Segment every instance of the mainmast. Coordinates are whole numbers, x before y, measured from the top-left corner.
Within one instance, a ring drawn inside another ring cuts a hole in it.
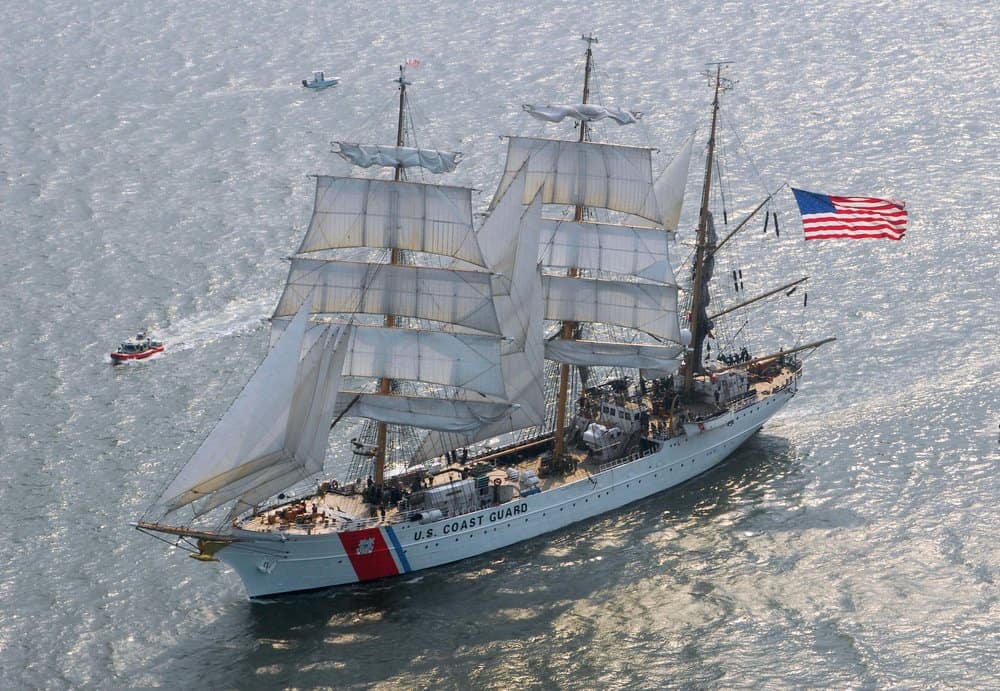
[[[706,253],[715,250],[707,246],[707,233],[709,221],[709,203],[717,122],[719,107],[719,95],[722,88],[721,69],[726,62],[713,63],[716,67],[712,120],[710,135],[708,142],[703,190],[697,234],[690,318],[692,337],[692,346],[686,357],[684,384],[684,392],[687,396],[692,392],[694,374],[702,371],[702,347],[707,328],[702,318],[704,296],[703,289],[704,268]]]
[[[383,486],[384,482],[387,436],[387,423],[379,421],[376,428],[376,452],[374,460],[374,484],[379,487]],[[396,80],[399,84],[399,108],[398,112],[396,146],[401,148],[404,144],[405,129],[406,87],[409,83],[405,78],[405,67],[400,65],[400,77]],[[382,395],[390,395],[392,388],[392,379],[383,376],[379,383],[379,390]],[[390,265],[396,265],[402,263],[401,250],[392,247],[390,257]],[[397,327],[395,315],[390,314],[385,315],[384,324],[386,328],[393,328]],[[401,181],[403,176],[403,163],[398,163],[394,169],[394,181]]]
[[[565,363],[560,366],[560,375],[555,424],[554,443],[552,457],[557,465],[563,454],[565,417],[570,371],[570,365]],[[582,103],[586,105],[589,101],[590,89],[590,78],[592,66],[592,44],[599,42],[595,35],[583,35],[581,39],[587,42],[584,85]],[[561,337],[566,340],[573,340],[576,327],[576,323],[571,321],[563,321]],[[580,126],[579,143],[587,140],[587,119],[581,119]],[[575,206],[574,221],[579,222],[584,218],[584,208],[581,204]],[[567,275],[572,278],[578,277],[579,272],[578,267],[569,267]]]

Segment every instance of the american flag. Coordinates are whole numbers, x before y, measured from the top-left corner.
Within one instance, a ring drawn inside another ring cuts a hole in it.
[[[406,66],[413,68],[419,68],[421,65],[421,60],[418,58],[410,58],[405,61]]]
[[[905,232],[908,219],[904,201],[871,197],[826,195],[792,188],[802,217],[805,240],[844,238],[854,239],[883,238],[901,240]]]

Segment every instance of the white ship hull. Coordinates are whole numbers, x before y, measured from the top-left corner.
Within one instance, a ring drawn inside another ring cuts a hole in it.
[[[238,540],[216,552],[217,557],[237,570],[251,598],[366,581],[407,573],[465,559],[548,533],[573,523],[613,510],[684,482],[718,465],[795,395],[795,380],[790,385],[731,415],[732,423],[663,441],[659,448],[633,460],[620,462],[589,477],[497,506],[425,524],[414,522],[384,524],[347,532],[306,535],[237,530],[233,536]]]

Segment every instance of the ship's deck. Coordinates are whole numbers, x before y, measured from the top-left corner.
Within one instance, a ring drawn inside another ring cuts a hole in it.
[[[265,510],[250,519],[240,523],[239,527],[245,530],[261,532],[289,532],[303,534],[320,534],[394,523],[402,520],[406,511],[401,512],[398,507],[387,507],[383,515],[364,500],[361,494],[338,488]],[[572,448],[565,453],[576,461],[576,468],[573,472],[539,478],[539,489],[543,491],[582,479],[597,471],[600,464],[588,458],[586,453]],[[422,488],[443,487],[463,478],[464,464],[452,464],[425,479]],[[539,454],[507,467],[539,472],[543,456]],[[506,468],[499,467],[486,473],[490,485],[509,483]],[[515,488],[515,498],[520,496]]]
[[[389,505],[382,511],[366,501],[362,494],[363,485],[359,482],[351,488],[332,487],[323,483],[326,488],[310,496],[264,509],[252,517],[239,522],[238,527],[247,531],[303,534],[323,534],[396,523],[409,517],[413,511]],[[564,454],[574,462],[573,470],[544,476],[540,467],[548,452],[549,443],[536,443],[533,451],[530,445],[520,447],[520,459],[515,463],[510,462],[510,455],[516,451],[508,449],[482,454],[463,463],[453,463],[423,477],[403,475],[404,483],[417,483],[404,487],[424,489],[444,487],[464,478],[487,476],[489,485],[514,485],[513,500],[521,496],[518,483],[508,479],[507,468],[514,467],[521,471],[532,471],[539,476],[538,490],[544,491],[583,479],[599,471],[601,466],[616,461],[593,456],[584,450],[569,447]],[[765,375],[751,378],[747,395],[724,406],[707,403],[686,403],[684,407],[688,420],[705,419],[750,405],[789,385],[799,374],[799,367],[773,367]],[[672,429],[669,420],[671,416],[664,406],[647,395],[643,401],[650,411],[650,429],[640,444],[649,447],[684,432],[680,429]],[[473,465],[503,461],[485,472],[472,473]],[[621,453],[624,458],[637,450],[634,445]]]

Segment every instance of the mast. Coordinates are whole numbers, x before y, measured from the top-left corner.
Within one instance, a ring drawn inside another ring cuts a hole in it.
[[[400,77],[396,80],[399,84],[399,104],[397,124],[397,130],[396,145],[400,147],[404,145],[405,106],[406,104],[406,86],[410,83],[405,80],[405,69],[403,65],[400,65]],[[403,167],[402,163],[395,165],[394,181],[399,181],[402,179]],[[394,257],[397,250],[393,249]],[[396,264],[396,261],[391,262]]]
[[[374,482],[376,486],[382,487],[384,482],[387,436],[387,423],[379,421],[376,427],[376,452],[374,460]],[[400,77],[396,80],[399,84],[399,108],[398,112],[396,146],[401,148],[404,144],[405,129],[406,86],[410,83],[405,80],[405,66],[400,65]],[[390,395],[392,388],[392,380],[387,377],[382,377],[379,383],[379,392],[383,395]],[[393,248],[390,255],[390,265],[396,265],[402,263],[401,250]],[[389,314],[385,316],[384,324],[386,328],[393,328],[397,327],[395,315]],[[401,181],[403,174],[403,163],[398,163],[394,170],[394,181]]]
[[[692,337],[692,346],[685,365],[684,394],[691,395],[694,374],[701,371],[702,347],[705,335],[705,328],[701,317],[703,296],[702,285],[706,251],[710,252],[715,249],[706,247],[707,230],[709,221],[709,203],[720,91],[722,83],[721,72],[722,67],[726,62],[713,63],[716,67],[712,120],[710,136],[708,141],[702,199],[697,232],[696,249],[690,318]]]
[[[563,443],[567,397],[570,373],[570,365],[565,363],[560,366],[560,374],[552,457],[557,464],[563,455]],[[583,35],[581,39],[587,42],[587,48],[585,56],[585,74],[582,103],[587,104],[589,100],[590,90],[590,79],[592,64],[592,44],[599,41],[595,35]],[[566,340],[573,340],[576,322],[564,321],[562,328],[561,337]],[[587,135],[587,119],[581,119],[580,126],[579,142],[585,142]],[[579,222],[583,219],[584,209],[583,205],[575,205],[574,221]],[[574,266],[569,268],[567,276],[575,279],[579,273],[578,268]]]

